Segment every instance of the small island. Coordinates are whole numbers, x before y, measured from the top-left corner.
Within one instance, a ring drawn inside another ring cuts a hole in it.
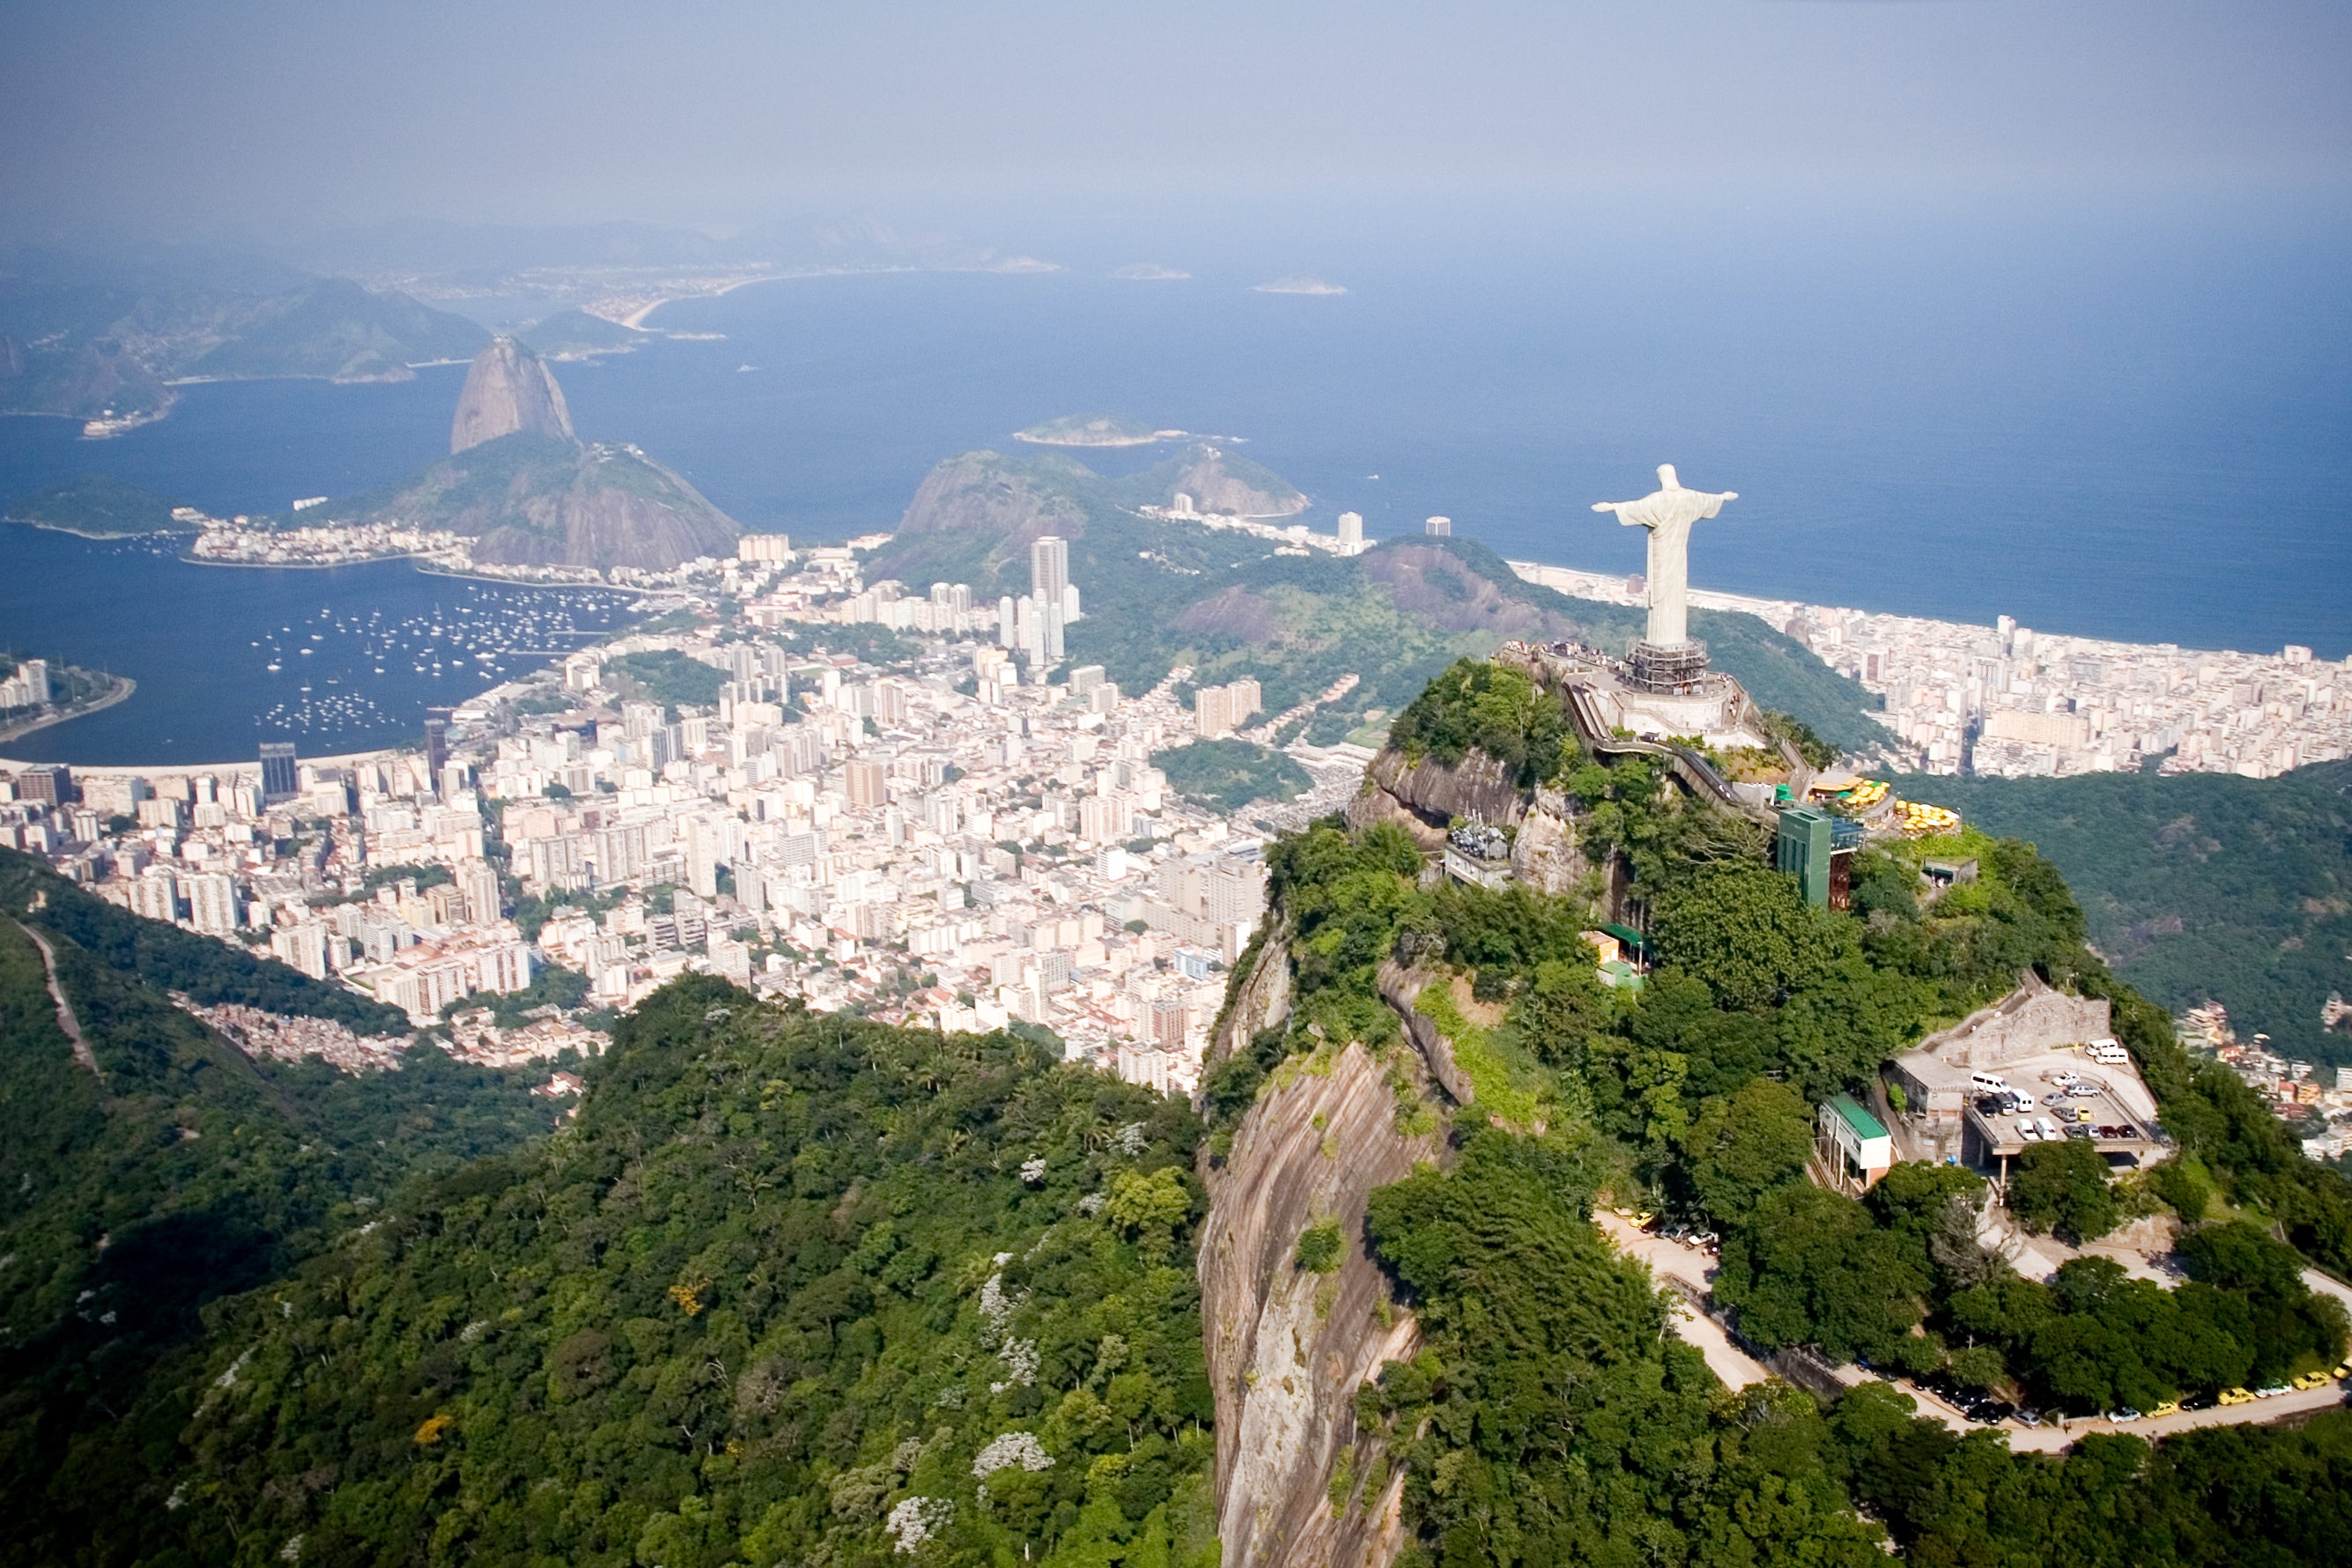
[[[1047,421],[1016,433],[1016,439],[1031,444],[1078,447],[1117,447],[1147,445],[1184,437],[1184,431],[1154,429],[1141,422],[1118,415],[1094,414],[1068,416]]]
[[[1255,291],[1274,294],[1313,296],[1339,296],[1349,292],[1345,287],[1310,276],[1297,275],[1279,279],[1255,286]]]
[[[86,474],[7,503],[5,521],[95,538],[111,538],[156,533],[189,533],[198,531],[197,514],[166,498],[123,480],[102,474]]]

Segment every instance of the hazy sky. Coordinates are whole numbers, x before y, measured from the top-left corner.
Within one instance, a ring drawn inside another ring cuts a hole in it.
[[[1044,197],[1177,202],[1217,195],[1489,191],[1682,183],[1935,187],[2337,186],[2352,153],[2352,5],[2280,0],[1613,0],[1610,4],[1104,3],[864,0],[850,4],[499,4],[496,0],[175,4],[15,0],[0,55],[0,217],[19,228],[100,221],[181,234],[415,216],[535,221],[624,216],[722,224],[839,203]]]

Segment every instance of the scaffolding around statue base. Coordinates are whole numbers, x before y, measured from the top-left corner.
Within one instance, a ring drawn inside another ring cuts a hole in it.
[[[1662,696],[1698,696],[1709,690],[1709,674],[1707,645],[1696,639],[1669,644],[1637,641],[1632,649],[1624,683],[1634,689]]]

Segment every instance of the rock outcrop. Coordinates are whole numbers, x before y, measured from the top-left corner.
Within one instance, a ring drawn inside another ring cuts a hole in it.
[[[1171,504],[1177,494],[1190,496],[1194,510],[1202,514],[1260,518],[1294,515],[1307,509],[1309,499],[1262,466],[1233,457],[1217,447],[1202,444],[1150,472],[1160,505]]]
[[[499,336],[475,357],[469,369],[453,420],[450,449],[453,455],[512,434],[528,433],[570,441],[576,439],[563,395],[551,371],[532,350],[513,337]]]
[[[1582,850],[1569,797],[1559,791],[1538,787],[1519,822],[1509,859],[1514,879],[1541,893],[1554,895],[1570,893],[1589,879],[1596,868]]]
[[[1383,750],[1367,771],[1364,793],[1350,805],[1350,824],[1364,826],[1384,816],[1413,820],[1440,833],[1451,818],[1476,819],[1498,826],[1516,826],[1527,811],[1528,800],[1506,764],[1474,749],[1452,765],[1427,757],[1412,762],[1398,751]]]
[[[1279,925],[1258,943],[1256,959],[1219,1017],[1207,1051],[1208,1060],[1220,1060],[1250,1041],[1260,1031],[1286,1021],[1288,1016],[1291,994],[1290,950],[1286,931]]]
[[[1223,1167],[1207,1173],[1212,1211],[1203,1227],[1199,1262],[1207,1354],[1216,1405],[1216,1500],[1224,1568],[1385,1568],[1401,1546],[1402,1470],[1392,1473],[1381,1444],[1354,1426],[1353,1394],[1388,1361],[1410,1357],[1419,1346],[1415,1321],[1390,1300],[1387,1276],[1365,1251],[1364,1221],[1370,1193],[1445,1154],[1443,1131],[1401,1132],[1394,1072],[1416,1097],[1429,1092],[1415,1053],[1393,1047],[1385,1063],[1355,1043],[1284,1066],[1242,1121]],[[1298,1239],[1311,1226],[1334,1219],[1345,1241],[1344,1262],[1332,1273],[1313,1273],[1296,1265]],[[1334,1505],[1331,1482],[1343,1452],[1353,1485]]]

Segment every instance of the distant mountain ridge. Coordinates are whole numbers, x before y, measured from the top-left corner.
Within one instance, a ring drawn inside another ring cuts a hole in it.
[[[477,324],[396,292],[373,292],[344,279],[303,279],[264,268],[111,266],[18,250],[0,265],[0,412],[59,415],[84,419],[154,417],[169,411],[176,396],[172,384],[181,380],[310,377],[350,382],[408,379],[411,364],[471,357],[489,338]]]

